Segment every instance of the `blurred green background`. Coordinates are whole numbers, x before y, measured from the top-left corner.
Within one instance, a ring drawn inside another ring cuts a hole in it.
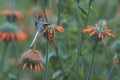
[[[97,48],[91,78],[91,80],[120,80],[120,65],[118,64],[113,64],[114,60],[118,59],[119,61],[119,52],[116,51],[116,46],[115,48],[116,42],[120,42],[120,0],[80,0],[79,7],[79,9],[77,5],[78,5],[78,0],[48,0],[43,0],[45,4],[45,9],[50,9],[52,14],[51,21],[48,17],[48,21],[54,23],[52,24],[56,24],[61,23],[59,24],[65,29],[64,33],[60,33],[58,32],[56,37],[55,38],[58,51],[59,55],[59,59],[58,56],[55,50],[54,46],[49,45],[49,59],[47,76],[47,80],[77,80],[77,71],[80,73],[78,74],[79,78],[78,80],[86,80],[88,71],[89,65],[91,61],[92,54],[93,42],[88,35],[81,34],[81,29],[85,28],[85,26],[89,25],[93,25],[103,20],[103,23],[107,25],[112,31],[115,36],[115,38],[113,39],[107,36],[103,42],[99,42]],[[14,5],[13,9],[22,11],[23,15],[23,20],[15,23],[19,28],[25,28],[29,31],[30,35],[28,40],[23,42],[15,42],[15,47],[14,47],[10,44],[9,43],[8,49],[4,49],[8,52],[4,58],[4,68],[2,73],[0,70],[0,80],[43,80],[44,70],[39,73],[33,72],[31,74],[27,68],[24,72],[20,67],[16,66],[17,62],[21,59],[21,54],[26,50],[27,50],[32,41],[34,33],[34,23],[35,19],[33,15],[28,15],[27,12],[28,10],[33,9],[37,6],[39,7],[39,11],[43,13],[43,9],[41,4],[41,0],[40,0],[38,4],[35,2],[38,0],[0,0],[0,12],[1,10],[12,9],[10,4]],[[40,51],[43,55],[44,63],[45,65],[46,55],[46,40],[43,36],[41,37],[40,37],[36,45],[36,49]],[[2,57],[5,42],[1,41],[0,42],[0,66],[1,66],[3,62]],[[78,52],[79,46],[81,35],[83,35],[83,38],[81,52],[79,62],[77,63]],[[1,25],[7,22],[6,17],[5,15],[0,15],[0,23]],[[89,10],[90,10],[90,11],[87,24],[86,22]],[[52,5],[52,9],[51,10],[50,7],[50,1]],[[90,1],[92,1],[90,8],[90,9],[89,8]],[[79,70],[78,71],[77,66],[79,64]],[[117,54],[117,58],[113,59]],[[120,49],[120,46],[117,46],[118,49]],[[110,76],[110,79],[106,79]],[[111,70],[113,72],[110,74]],[[80,9],[80,12],[77,10]],[[80,15],[79,17],[77,16]],[[59,17],[60,14],[60,18]]]

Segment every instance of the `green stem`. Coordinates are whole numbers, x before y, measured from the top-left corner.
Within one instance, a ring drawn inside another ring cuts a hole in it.
[[[77,64],[77,80],[79,80],[79,68],[80,58],[81,50],[82,44],[81,46],[82,42],[82,34],[81,36],[82,28],[80,26],[80,10],[79,5],[80,7],[79,3],[80,5],[80,0],[78,2],[78,21],[77,24],[79,29],[80,27],[80,30],[78,34],[78,40],[79,38],[78,47],[78,51]]]
[[[119,80],[120,78],[120,65],[119,63],[117,70],[117,76]]]
[[[61,11],[61,0],[59,0],[58,5],[58,19],[57,24],[60,25],[60,23],[61,17],[60,19]]]
[[[48,63],[48,44],[49,44],[47,40],[47,44],[46,53],[46,60],[45,69],[44,76],[43,80],[47,80],[47,75]]]
[[[52,0],[50,0],[50,24],[52,21]]]
[[[2,57],[1,60],[1,67],[0,71],[2,71],[0,73],[2,73],[4,68],[5,58],[7,51],[9,42],[4,42],[4,44],[3,53],[1,57]]]
[[[90,13],[91,9],[91,7],[93,0],[91,0],[89,3],[88,12],[86,21],[85,26],[86,27],[88,23]]]
[[[106,80],[110,80],[110,78],[113,72],[115,67],[114,66],[113,64],[111,68],[111,69],[106,79]]]
[[[12,44],[11,48],[12,47],[14,52],[13,52],[15,56],[16,60],[17,63],[19,58],[18,55],[19,57],[18,52],[18,51],[17,47],[16,42],[15,43],[13,40]]]
[[[46,17],[45,7],[44,0],[41,0],[41,3],[42,7],[45,17],[46,22],[48,22],[47,15]]]
[[[90,80],[92,68],[93,67],[94,59],[96,51],[97,45],[97,41],[96,41],[94,46],[93,51],[92,59],[89,69],[87,77],[87,80]]]

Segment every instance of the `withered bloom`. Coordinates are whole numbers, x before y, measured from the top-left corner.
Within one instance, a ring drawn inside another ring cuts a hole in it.
[[[84,33],[89,33],[90,36],[95,39],[104,41],[104,37],[107,36],[109,36],[113,38],[115,37],[113,33],[112,35],[112,31],[110,29],[109,30],[107,26],[101,26],[97,24],[94,25],[96,26],[88,26],[84,29],[81,31]]]
[[[42,58],[41,52],[37,51],[39,50],[34,50],[30,49],[32,50],[28,50],[24,52],[21,56],[22,60],[17,64],[17,66],[21,66],[22,64],[22,69],[25,70],[27,66],[29,69],[31,73],[34,69],[36,72],[41,72],[39,71],[44,70],[44,68],[42,62],[43,59]]]

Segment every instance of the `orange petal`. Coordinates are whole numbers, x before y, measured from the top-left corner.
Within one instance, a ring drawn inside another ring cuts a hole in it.
[[[64,32],[64,28],[60,26],[55,25],[55,30],[59,31],[60,32]]]
[[[20,66],[22,63],[23,62],[18,62],[16,66]]]
[[[42,33],[43,35],[46,31],[46,29],[43,29]]]
[[[31,9],[27,11],[28,15],[33,15],[33,13],[34,13],[32,9]]]
[[[102,33],[101,36],[102,41],[104,41],[104,37]]]
[[[42,64],[40,64],[40,67],[43,71],[44,69],[44,68]]]
[[[23,65],[22,70],[25,70],[27,66],[27,63],[23,63],[25,64]]]
[[[105,34],[113,38],[115,37],[112,33],[106,32],[105,33]]]
[[[16,37],[14,32],[10,34],[10,37],[12,41],[15,40]]]
[[[19,41],[23,41],[27,40],[28,36],[27,33],[23,32],[24,31],[20,31],[16,33],[16,39]]]
[[[14,14],[17,18],[22,18],[22,16],[23,16],[21,11],[15,11]]]
[[[4,41],[5,40],[6,40],[7,33],[5,32],[3,32],[0,38],[0,40]]]
[[[102,34],[103,33],[99,33],[98,36],[98,38],[101,38]]]
[[[36,63],[35,66],[34,65],[36,72],[38,72],[37,65]]]
[[[4,11],[0,11],[0,14],[9,15],[11,14],[11,11],[9,10],[2,10]]]
[[[93,36],[95,33],[95,31],[92,31],[90,34],[90,36]]]
[[[32,65],[32,64],[30,64],[30,72],[32,72],[32,68],[33,70]]]
[[[38,64],[37,63],[37,69],[39,73],[41,70]]]

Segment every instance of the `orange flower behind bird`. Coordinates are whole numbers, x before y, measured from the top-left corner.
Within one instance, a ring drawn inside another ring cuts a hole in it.
[[[44,12],[40,12],[39,9],[35,9],[34,11],[34,9],[30,9],[29,11],[28,9],[28,13],[27,11],[28,15],[32,15],[35,16],[36,20],[38,18],[44,18],[45,16]],[[46,10],[45,13],[46,13],[46,17],[49,18],[50,16],[50,10]]]

